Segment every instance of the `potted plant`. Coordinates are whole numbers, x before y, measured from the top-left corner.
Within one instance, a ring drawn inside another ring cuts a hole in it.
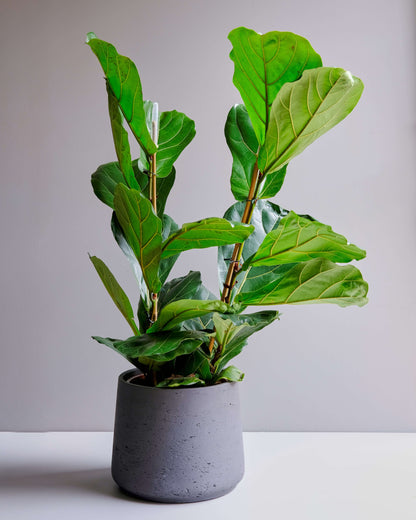
[[[110,229],[131,264],[138,283],[138,308],[136,317],[129,299],[104,262],[95,256],[89,257],[108,292],[134,334],[126,339],[93,338],[125,356],[136,367],[119,377],[112,467],[113,477],[123,490],[146,499],[169,502],[188,502],[211,499],[229,492],[242,478],[244,469],[237,386],[244,374],[229,362],[242,351],[250,336],[279,318],[278,310],[246,311],[247,307],[309,303],[335,303],[341,306],[366,304],[367,285],[358,269],[349,262],[365,258],[365,252],[311,216],[297,214],[269,201],[282,188],[289,162],[320,136],[344,119],[354,108],[363,91],[362,81],[343,69],[323,66],[321,59],[306,39],[292,33],[275,31],[262,35],[241,26],[230,33],[235,82],[244,103],[232,106],[225,123],[225,136],[232,155],[231,189],[236,201],[221,218],[212,217],[180,226],[163,210],[176,176],[174,162],[196,134],[193,120],[176,110],[159,112],[157,103],[144,101],[138,69],[129,58],[119,55],[114,46],[89,33],[86,41],[104,69],[109,113],[117,161],[99,166],[91,180],[96,196],[113,210]],[[219,295],[215,295],[203,285],[200,272],[192,271],[179,278],[167,279],[180,253],[194,248],[218,247]],[[136,157],[132,160],[128,133],[136,140]]]

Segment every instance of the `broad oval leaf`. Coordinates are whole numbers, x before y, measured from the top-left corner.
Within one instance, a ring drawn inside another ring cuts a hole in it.
[[[140,336],[134,336],[126,340],[117,340],[109,338],[104,338],[97,336],[92,337],[100,343],[110,347],[132,362],[135,360],[145,361],[164,362],[170,361],[179,356],[190,354],[196,350],[204,343],[208,341],[209,337],[206,333],[194,331],[166,331],[151,334],[147,333]]]
[[[250,117],[259,143],[264,144],[265,135],[269,122],[269,113],[271,105],[280,89],[286,83],[298,80],[305,69],[311,69],[322,66],[321,58],[314,50],[306,39],[293,33],[273,31],[262,35],[244,27],[239,27],[230,32],[228,37],[233,46],[230,56],[235,65],[233,81],[241,95]]]
[[[368,302],[366,296],[368,289],[368,284],[364,281],[360,272],[357,268],[351,265],[340,266],[326,259],[319,258],[308,261],[292,264],[284,264],[276,268],[272,275],[269,271],[269,280],[267,284],[260,276],[256,281],[252,280],[250,289],[246,287],[236,296],[235,301],[246,305],[266,305],[312,303],[335,303],[342,307],[353,305],[362,306]]]
[[[117,307],[126,320],[136,336],[140,334],[136,325],[131,304],[127,296],[107,266],[102,260],[95,256],[90,256],[90,259],[110,296]]]
[[[126,239],[133,251],[141,267],[144,279],[150,292],[156,293],[160,291],[161,283],[158,275],[161,251],[162,237],[162,222],[155,214],[151,203],[143,194],[136,190],[129,189],[120,183],[115,189],[114,202],[115,213],[123,231]]]
[[[276,229],[268,233],[256,254],[249,264],[253,266],[272,265],[305,261],[315,258],[325,258],[334,262],[344,263],[365,258],[366,252],[352,244],[348,243],[345,237],[334,232],[331,227],[314,220],[302,217],[292,211],[282,219]]]
[[[253,225],[248,225],[237,222],[231,222],[225,219],[213,217],[194,222],[184,224],[179,230],[170,235],[168,239],[163,243],[162,250],[162,259],[192,249],[198,249],[227,244],[232,244],[244,242],[254,229]]]
[[[149,332],[156,332],[162,330],[170,330],[180,325],[183,321],[198,317],[216,311],[214,312],[226,313],[230,311],[230,306],[227,304],[219,300],[205,300],[183,299],[181,300],[173,301],[161,309],[158,319],[149,330]]]
[[[174,301],[185,299],[193,299],[195,295],[198,291],[202,284],[201,275],[200,271],[191,271],[185,276],[176,278],[164,284],[158,296],[159,309],[161,309],[166,305]]]
[[[305,71],[301,79],[295,82],[283,86],[273,103],[270,115],[270,123],[267,131],[265,143],[259,154],[259,167],[262,172],[267,174],[278,170],[299,154],[310,144],[345,118],[353,109],[357,103],[363,91],[363,85],[361,80],[351,75],[351,73],[339,68],[322,67],[317,69]]]
[[[148,156],[156,152],[157,147],[151,138],[147,128],[143,104],[143,96],[140,78],[136,67],[132,60],[125,56],[119,55],[115,47],[111,44],[97,38],[93,33],[88,33],[87,43],[97,57],[103,69],[107,82],[119,104],[125,118],[138,142]]]

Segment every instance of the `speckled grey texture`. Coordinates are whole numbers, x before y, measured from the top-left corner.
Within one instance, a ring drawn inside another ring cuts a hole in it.
[[[183,503],[207,500],[221,496],[232,490],[242,478],[244,473],[244,460],[239,400],[239,383],[225,383],[207,387],[170,389],[141,386],[127,382],[137,371],[131,370],[119,375],[112,463],[112,474],[115,481],[123,490],[145,499],[161,502]]]

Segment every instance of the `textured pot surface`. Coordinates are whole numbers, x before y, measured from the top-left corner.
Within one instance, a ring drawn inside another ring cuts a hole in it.
[[[239,401],[239,383],[225,383],[207,387],[170,389],[141,386],[127,382],[138,371],[130,370],[120,375],[118,386],[112,465],[112,474],[115,481],[123,490],[145,499],[162,502],[195,502],[219,497],[231,491],[244,476],[244,461]]]

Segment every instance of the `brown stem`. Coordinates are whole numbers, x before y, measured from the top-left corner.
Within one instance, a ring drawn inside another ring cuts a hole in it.
[[[157,182],[156,171],[157,171],[156,164],[156,152],[151,157],[151,167],[149,187],[149,191],[150,199],[155,213],[157,216],[157,187],[156,180]],[[157,293],[152,293],[151,296],[152,302],[152,306],[151,321],[156,323],[158,316],[158,297]],[[155,143],[157,139],[156,121],[152,121],[152,136]]]

